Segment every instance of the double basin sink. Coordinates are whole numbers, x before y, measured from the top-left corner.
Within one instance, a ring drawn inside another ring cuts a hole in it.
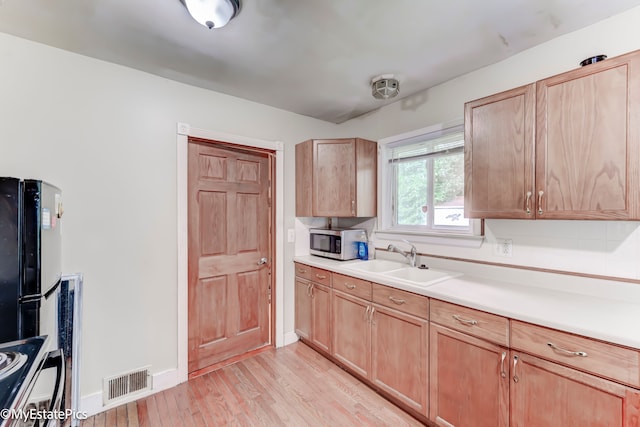
[[[360,272],[377,274],[392,279],[401,281],[415,286],[424,287],[440,282],[444,280],[462,275],[463,274],[445,270],[426,268],[411,267],[405,263],[388,260],[376,259],[375,260],[361,261],[351,263],[344,266],[345,268]]]

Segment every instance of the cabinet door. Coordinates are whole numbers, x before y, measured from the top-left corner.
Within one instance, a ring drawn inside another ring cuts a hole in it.
[[[572,426],[579,427],[628,427],[635,426],[640,418],[640,392],[613,382],[522,353],[512,351],[511,384],[511,427],[520,427]]]
[[[295,283],[295,331],[298,336],[305,339],[310,339],[311,335],[312,316],[311,295],[311,283],[300,279],[296,278]]]
[[[364,378],[368,378],[370,370],[370,346],[371,338],[369,318],[371,307],[368,301],[334,290],[333,295],[332,319],[333,342],[332,353],[334,358]]]
[[[296,217],[313,217],[312,204],[312,189],[313,147],[313,141],[309,140],[295,145],[295,174],[296,196]]]
[[[375,386],[395,397],[422,414],[428,417],[428,332],[429,328],[428,321],[402,313],[396,310],[374,304],[372,308],[371,321],[372,338],[371,347],[372,361],[371,380]]]
[[[356,211],[355,186],[355,139],[339,139],[337,140],[314,140],[313,173],[313,210],[314,216],[327,217],[348,217],[355,216]]]
[[[505,427],[509,425],[509,364],[508,349],[435,324],[431,322],[430,341],[430,419],[442,426]],[[553,423],[547,425],[562,425]],[[535,427],[532,423],[529,427]]]
[[[330,330],[331,320],[330,311],[331,307],[330,288],[317,284],[313,284],[311,291],[312,307],[312,328],[311,341],[320,349],[330,354],[331,335]]]
[[[531,84],[465,104],[465,218],[533,218],[534,163],[535,85]]]
[[[536,144],[536,198],[540,200],[537,210],[538,218],[573,219],[630,219],[638,217],[638,169],[640,125],[640,54],[634,53],[614,58],[537,82],[537,110],[538,120]]]

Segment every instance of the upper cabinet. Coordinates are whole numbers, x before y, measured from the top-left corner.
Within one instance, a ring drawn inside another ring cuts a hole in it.
[[[530,85],[467,103],[465,109],[465,214],[472,218],[622,219],[640,219],[640,52],[633,52],[549,78]]]
[[[296,217],[376,217],[377,181],[377,142],[357,138],[348,139],[321,139],[309,140],[296,145]]]
[[[465,218],[529,218],[532,214],[531,200],[525,195],[534,188],[534,170],[533,159],[535,112],[535,85],[531,84],[465,104]]]

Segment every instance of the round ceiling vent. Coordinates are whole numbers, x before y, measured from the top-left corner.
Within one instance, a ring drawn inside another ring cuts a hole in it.
[[[374,77],[371,82],[372,92],[373,97],[377,99],[387,99],[395,97],[399,92],[399,81],[391,74],[386,74],[376,77]]]

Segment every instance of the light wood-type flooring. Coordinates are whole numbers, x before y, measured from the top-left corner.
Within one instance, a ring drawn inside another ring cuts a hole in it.
[[[251,357],[190,380],[176,387],[102,413],[82,422],[81,427],[116,427],[241,426],[421,426],[422,424],[304,344],[299,342],[280,349],[269,349]]]

